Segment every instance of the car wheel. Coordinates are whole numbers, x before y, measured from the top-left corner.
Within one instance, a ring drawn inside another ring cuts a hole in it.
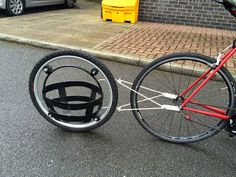
[[[65,0],[65,6],[68,8],[73,8],[75,5],[75,0]]]
[[[11,16],[15,16],[20,15],[24,12],[24,1],[22,0],[6,0],[6,13]]]

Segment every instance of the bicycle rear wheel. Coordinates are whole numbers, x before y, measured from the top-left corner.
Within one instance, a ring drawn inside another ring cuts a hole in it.
[[[178,143],[188,143],[200,141],[210,137],[214,135],[224,128],[226,121],[204,115],[182,110],[178,111],[173,111],[164,109],[160,109],[161,105],[165,105],[180,106],[184,101],[196,87],[192,88],[190,91],[183,95],[182,99],[174,99],[181,93],[202,74],[209,69],[212,69],[210,65],[216,61],[203,55],[188,53],[178,53],[176,54],[168,55],[152,62],[141,71],[135,80],[132,87],[132,89],[136,91],[131,91],[130,101],[134,116],[144,129],[154,136],[166,141]],[[187,105],[187,107],[207,111],[201,105],[208,105],[216,107],[226,111],[228,115],[230,115],[234,106],[235,84],[234,80],[228,71],[223,66],[216,74],[193,98],[194,101]],[[176,97],[174,98],[167,98],[159,93],[166,93],[171,94],[167,97]]]
[[[58,51],[46,56],[36,64],[31,73],[29,81],[29,91],[32,102],[41,115],[49,122],[61,128],[73,131],[85,131],[99,127],[109,120],[116,108],[118,96],[117,85],[111,73],[105,65],[95,58],[81,51],[76,51],[68,50],[66,51]]]

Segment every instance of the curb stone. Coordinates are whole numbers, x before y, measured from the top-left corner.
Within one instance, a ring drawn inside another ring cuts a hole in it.
[[[65,45],[56,43],[51,43],[39,40],[36,40],[25,38],[20,37],[12,35],[0,34],[0,40],[2,41],[11,42],[28,45],[42,48],[46,49],[57,50],[69,49],[74,50],[80,50],[88,53],[100,59],[102,59],[110,61],[119,62],[121,63],[128,64],[136,66],[145,66],[154,60],[155,59],[150,59],[136,58],[128,56],[106,52],[99,51],[86,48],[82,48],[74,46]],[[236,80],[236,74],[232,72],[231,73],[232,75],[235,80]]]
[[[137,66],[141,66],[141,62],[140,64],[141,59],[123,55],[117,54],[112,53],[108,52],[99,51],[86,48],[82,48],[74,46],[60,44],[56,43],[52,43],[43,41],[20,37],[12,35],[0,34],[0,40],[2,41],[11,42],[28,45],[42,48],[46,49],[57,50],[69,49],[74,50],[80,50],[88,53],[100,59],[101,59],[118,62],[129,64]]]

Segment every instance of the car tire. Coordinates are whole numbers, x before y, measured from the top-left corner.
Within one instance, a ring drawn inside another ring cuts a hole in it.
[[[65,3],[64,3],[67,8],[73,8],[75,5],[75,0],[65,0]]]
[[[6,10],[5,10],[8,15],[11,16],[15,16],[22,15],[24,11],[25,7],[25,5],[24,0],[6,0]]]

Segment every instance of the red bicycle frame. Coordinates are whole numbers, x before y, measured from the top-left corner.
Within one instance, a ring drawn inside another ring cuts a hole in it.
[[[193,100],[192,99],[199,91],[200,89],[204,87],[209,80],[214,76],[216,72],[218,72],[221,68],[236,52],[236,47],[232,47],[221,59],[221,61],[219,65],[216,68],[212,69],[212,68],[206,71],[197,79],[185,90],[178,96],[182,96],[184,95],[195,86],[203,79],[204,79],[202,83],[196,88],[190,96],[186,99],[185,100],[181,106],[182,110],[185,110],[201,114],[217,118],[221,119],[226,120],[230,118],[226,113],[226,111],[216,108],[212,106],[204,105]],[[210,112],[186,107],[188,103],[193,103],[206,109],[210,111],[212,112]]]

